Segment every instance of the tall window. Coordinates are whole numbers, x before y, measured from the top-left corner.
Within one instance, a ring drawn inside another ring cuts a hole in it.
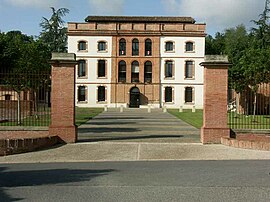
[[[192,42],[186,42],[186,50],[187,52],[191,52],[194,51],[194,43]]]
[[[133,39],[132,42],[132,55],[135,56],[139,55],[139,40],[137,39]]]
[[[172,87],[165,87],[165,102],[172,102]]]
[[[120,61],[118,67],[118,81],[121,82],[126,82],[126,62],[124,61]]]
[[[152,63],[150,61],[146,61],[148,62],[145,62],[144,67],[144,82],[151,83],[152,81]]]
[[[78,89],[78,101],[81,102],[86,101],[86,87],[84,86],[79,86]]]
[[[152,43],[151,39],[146,39],[145,42],[145,56],[151,56],[152,54]]]
[[[11,96],[12,95],[8,94],[3,95],[5,96],[5,100],[11,100]]]
[[[78,65],[78,77],[85,77],[86,75],[86,61],[84,60],[79,60]]]
[[[186,103],[190,103],[193,102],[193,88],[191,87],[186,87],[185,90],[185,101]]]
[[[98,42],[98,51],[106,51],[107,47],[106,46],[106,42],[105,41],[102,41]]]
[[[78,49],[79,51],[86,50],[87,50],[87,43],[84,41],[79,41],[78,44]]]
[[[103,86],[99,86],[98,89],[98,102],[102,102],[106,100],[106,98],[105,87]]]
[[[98,77],[106,77],[106,61],[104,60],[98,60]]]
[[[173,51],[174,49],[174,43],[171,41],[169,41],[165,43],[165,51]]]
[[[172,78],[173,76],[173,61],[166,61],[165,64],[165,78]]]
[[[192,61],[186,61],[185,66],[185,78],[189,79],[190,78],[194,78],[194,62]]]
[[[139,82],[139,65],[138,61],[134,61],[133,63],[132,61],[131,72],[131,81],[134,82]]]
[[[120,38],[119,45],[119,55],[126,55],[126,40],[122,38],[121,40]]]

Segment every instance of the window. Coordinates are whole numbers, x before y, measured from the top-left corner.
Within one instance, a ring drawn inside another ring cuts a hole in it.
[[[146,39],[145,42],[145,56],[151,56],[152,54],[152,43],[151,39]]]
[[[100,41],[99,43],[98,41],[98,51],[106,51],[107,49],[106,44],[108,44],[104,41]]]
[[[126,40],[122,38],[121,40],[120,38],[119,45],[119,55],[121,56],[122,55],[126,55]]]
[[[189,103],[193,102],[193,88],[191,87],[186,87],[185,90],[185,103]]]
[[[194,62],[192,61],[186,61],[185,66],[185,78],[187,79],[194,78]]]
[[[86,87],[84,86],[79,86],[78,89],[78,101],[81,102],[86,101]]]
[[[131,72],[131,82],[139,82],[139,65],[138,61],[134,61],[133,63],[132,61]]]
[[[118,67],[118,82],[126,82],[126,62],[124,61],[120,61]]]
[[[151,83],[152,81],[152,63],[150,61],[146,61],[148,62],[145,62],[144,67],[144,82]]]
[[[84,60],[79,60],[78,65],[78,77],[85,77],[86,75],[86,61]]]
[[[105,87],[103,86],[99,86],[98,89],[98,102],[104,102],[106,100],[105,97],[106,96],[105,93],[106,95],[105,91]]]
[[[186,51],[189,52],[193,52],[194,50],[194,43],[192,42],[186,42]]]
[[[172,87],[165,87],[165,102],[172,102]]]
[[[106,61],[104,60],[98,60],[98,77],[106,77]]]
[[[173,61],[166,61],[165,64],[165,78],[172,78],[173,76]]]
[[[165,51],[174,51],[174,43],[171,41],[169,41],[165,43]]]
[[[9,94],[5,94],[5,100],[11,100],[11,95]]]
[[[132,42],[132,56],[136,56],[139,55],[139,40],[137,39],[133,39]]]
[[[87,43],[84,41],[79,41],[78,44],[78,50],[80,51],[87,50]]]

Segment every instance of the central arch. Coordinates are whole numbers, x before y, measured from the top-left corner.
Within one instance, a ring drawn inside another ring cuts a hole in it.
[[[132,87],[130,90],[130,100],[129,107],[132,108],[139,108],[140,106],[140,92],[139,88],[135,87]]]

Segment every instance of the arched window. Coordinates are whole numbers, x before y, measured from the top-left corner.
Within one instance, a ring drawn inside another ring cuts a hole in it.
[[[131,82],[139,82],[139,65],[138,61],[133,61],[131,67]]]
[[[165,51],[174,51],[174,42],[170,41],[167,41],[165,44]]]
[[[122,39],[119,40],[119,55],[121,56],[122,55],[126,55],[126,40],[122,38]]]
[[[192,42],[186,42],[186,52],[193,52],[194,50],[194,43]]]
[[[146,63],[145,61],[144,68],[144,82],[151,83],[152,81],[152,65],[151,61],[147,61]]]
[[[175,75],[173,75],[174,71],[174,65],[173,61],[169,60],[165,62],[165,78],[171,78]]]
[[[98,51],[106,51],[107,49],[107,43],[104,41],[99,41],[98,44]]]
[[[79,41],[78,44],[78,50],[80,51],[87,50],[87,43],[84,41]]]
[[[152,43],[151,39],[146,39],[145,42],[145,56],[151,56],[152,54]]]
[[[126,82],[126,62],[124,61],[120,61],[118,65],[118,82]]]
[[[165,87],[165,102],[172,102],[172,87]]]
[[[139,55],[139,40],[137,39],[133,39],[132,42],[132,56],[136,56]]]
[[[99,86],[98,89],[98,102],[104,102],[106,99],[106,90],[104,86]]]
[[[78,65],[78,77],[85,77],[86,75],[86,61],[84,60],[79,60]]]

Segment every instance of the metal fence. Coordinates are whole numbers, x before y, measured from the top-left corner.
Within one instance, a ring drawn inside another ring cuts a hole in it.
[[[261,84],[255,87],[249,87],[237,94],[234,90],[229,90],[228,109],[228,123],[230,128],[235,129],[242,129],[246,130],[253,129],[270,129],[270,84]]]
[[[14,71],[10,72],[1,70],[0,73],[0,126],[49,126],[50,122],[50,87],[51,81],[50,76],[50,72],[32,72]]]

